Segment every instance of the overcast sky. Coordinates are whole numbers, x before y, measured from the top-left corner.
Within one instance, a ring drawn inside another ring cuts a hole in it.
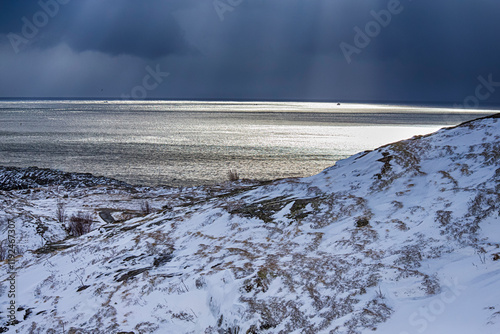
[[[496,0],[371,0],[131,0],[0,0],[0,97],[86,97],[119,98],[123,96],[174,99],[256,99],[355,101],[446,101],[460,103],[469,97],[468,103],[474,104],[475,99],[483,104],[500,103],[500,1]]]

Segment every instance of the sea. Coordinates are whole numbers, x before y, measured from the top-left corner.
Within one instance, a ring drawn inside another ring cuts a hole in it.
[[[158,185],[187,186],[222,183],[228,180],[228,170],[236,171],[242,179],[270,180],[279,178],[300,177],[313,175],[356,153],[374,149],[384,144],[433,132],[441,128],[498,112],[490,109],[476,110],[455,109],[449,106],[308,102],[160,101],[86,100],[31,100],[0,100],[0,165],[5,166],[50,168],[70,172],[85,172],[118,179],[135,185],[154,186]]]

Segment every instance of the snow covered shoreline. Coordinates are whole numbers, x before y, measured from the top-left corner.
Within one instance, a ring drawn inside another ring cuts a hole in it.
[[[88,187],[92,187],[100,185],[131,187],[127,183],[113,179],[104,177],[100,177],[87,173],[70,173],[57,170],[34,167],[23,168],[15,167],[0,166],[0,190],[8,191],[43,187],[46,186],[60,186],[68,188]]]
[[[83,174],[60,177],[31,170],[40,182],[31,183],[34,177],[6,177],[7,169],[0,170],[0,219],[3,241],[8,221],[15,223],[17,243],[21,255],[16,258],[16,325],[9,325],[7,287],[9,272],[5,260],[0,270],[0,326],[4,332],[43,333],[66,331],[72,333],[369,333],[498,333],[500,329],[500,125],[497,115],[441,130],[430,135],[390,144],[346,159],[312,177],[268,182],[247,182],[192,188],[132,187],[114,179],[112,183]],[[94,231],[79,237],[68,236],[65,225],[56,218],[57,203],[63,203],[68,217],[81,211],[94,214]],[[106,221],[98,214],[105,210],[114,218]],[[143,209],[145,201],[151,206],[150,214]]]

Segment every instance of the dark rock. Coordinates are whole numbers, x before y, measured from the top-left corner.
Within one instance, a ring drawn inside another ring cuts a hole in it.
[[[173,255],[171,254],[167,254],[163,255],[154,259],[153,265],[154,267],[158,267],[165,264],[166,263],[170,262],[173,258]]]
[[[115,281],[119,282],[126,281],[129,279],[134,277],[152,268],[150,267],[145,267],[147,268],[143,268],[132,270],[122,275],[118,278],[118,274],[116,277],[115,275]]]
[[[124,262],[132,260],[139,257],[140,256],[133,255],[131,256],[129,256],[123,259]]]
[[[100,185],[110,185],[130,188],[131,186],[124,182],[113,179],[100,176],[94,176],[88,173],[69,173],[56,170],[33,167],[24,168],[12,167],[0,167],[0,189],[5,191],[35,188],[46,186],[62,186],[68,188],[90,187]]]
[[[90,287],[90,285],[84,285],[80,286],[76,291],[79,292],[84,290]]]
[[[237,214],[249,218],[258,218],[266,223],[270,223],[274,221],[272,217],[275,213],[279,211],[292,200],[286,200],[286,196],[282,196],[270,200],[266,200],[254,203],[252,203],[230,211],[231,214]]]
[[[32,251],[36,254],[48,254],[59,250],[63,250],[74,246],[75,245],[70,245],[64,244],[60,242],[54,242],[56,243],[51,243],[44,246],[34,251]]]
[[[28,308],[28,310],[27,308],[23,317],[23,320],[25,320],[29,317],[32,312],[33,308]]]
[[[100,211],[99,210],[98,214],[102,220],[109,224],[115,223],[115,219],[113,218],[111,214],[111,210],[104,209]]]
[[[359,218],[356,222],[356,227],[360,228],[369,225],[369,220],[366,218]]]

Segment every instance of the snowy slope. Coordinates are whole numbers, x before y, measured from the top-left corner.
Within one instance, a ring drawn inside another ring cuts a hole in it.
[[[81,188],[14,190],[0,192],[4,220],[16,220],[20,237],[28,239],[17,262],[17,325],[7,326],[7,266],[4,261],[0,272],[1,290],[0,326],[10,333],[373,333],[500,333],[500,126],[498,118],[491,117],[470,122],[429,135],[387,145],[376,150],[355,155],[312,177],[280,180],[268,183],[241,183],[185,189],[161,188],[128,188],[115,185]],[[62,199],[70,212],[85,209],[96,214],[95,230],[80,237],[65,237],[65,231],[54,217],[54,207]],[[31,240],[25,227],[38,218],[48,229],[51,240]],[[139,205],[146,197],[157,211],[148,215],[140,214]],[[116,221],[109,224],[96,215],[104,209],[111,210]]]

